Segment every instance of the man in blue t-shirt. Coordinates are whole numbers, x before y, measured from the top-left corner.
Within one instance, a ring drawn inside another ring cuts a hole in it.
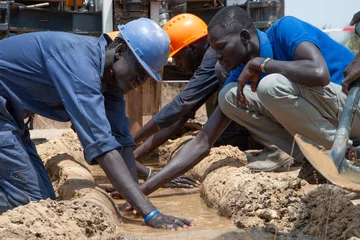
[[[253,163],[252,169],[265,167],[271,165],[278,168],[279,164],[289,164],[290,155],[298,158],[302,157],[300,151],[296,146],[293,150],[293,135],[299,133],[327,148],[331,147],[346,96],[341,90],[341,82],[344,70],[354,57],[350,51],[333,40],[319,29],[294,17],[285,17],[277,21],[266,31],[266,36],[272,51],[272,57],[263,56],[263,50],[260,46],[261,41],[251,18],[247,12],[238,7],[225,7],[218,12],[210,22],[208,26],[208,38],[212,47],[216,52],[216,56],[222,65],[230,70],[237,71],[237,66],[243,65],[238,81],[226,84],[219,94],[219,105],[197,136],[182,148],[168,164],[156,175],[144,183],[141,188],[146,194],[150,193],[167,181],[181,175],[190,169],[208,155],[211,147],[221,133],[232,120],[247,128],[257,140],[268,148],[262,155],[270,159],[259,159],[258,163]],[[353,127],[351,134],[351,140],[360,140],[360,128]],[[360,111],[355,115],[356,121],[360,121]],[[250,80],[251,85],[247,84]]]
[[[0,214],[8,210],[30,202],[48,198],[55,199],[55,193],[23,119],[30,114],[37,114],[59,121],[71,121],[83,147],[85,160],[90,164],[99,164],[117,191],[135,207],[145,219],[145,224],[159,228],[176,228],[191,225],[189,221],[161,214],[141,192],[131,175],[126,163],[135,170],[135,164],[132,148],[135,144],[129,130],[129,120],[126,116],[124,94],[144,83],[149,76],[161,82],[161,71],[168,58],[170,40],[166,33],[153,20],[141,18],[120,26],[121,33],[113,41],[105,34],[98,38],[61,32],[43,32],[23,34],[4,39],[0,43]]]

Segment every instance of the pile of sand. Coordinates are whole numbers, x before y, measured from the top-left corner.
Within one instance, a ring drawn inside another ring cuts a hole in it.
[[[236,147],[228,145],[224,146],[216,147],[212,148],[209,155],[202,160],[198,165],[189,171],[190,176],[202,182],[209,173],[214,171],[225,166],[238,168],[245,165],[247,160],[246,155]]]
[[[189,132],[185,134],[179,138],[173,140],[169,140],[144,158],[145,163],[146,162],[157,162],[165,164],[166,163],[173,158],[177,151],[181,149],[183,146],[194,138],[198,132],[199,131],[192,131],[194,132]]]
[[[344,191],[336,186],[327,185],[323,185],[307,193],[302,199],[303,201],[301,218],[296,227],[297,228],[292,235],[296,236],[304,234],[317,237],[320,239],[357,239],[354,237],[360,237],[360,205],[355,205],[349,200],[344,197]]]
[[[344,191],[334,186],[324,185],[319,187],[310,185],[296,177],[299,170],[282,173],[254,173],[245,167],[246,157],[244,153],[232,146],[222,146],[211,150],[210,155],[192,169],[189,173],[194,177],[202,181],[201,194],[207,205],[217,210],[219,214],[231,218],[239,228],[270,232],[286,238],[291,237],[298,239],[348,239],[352,237],[360,237],[360,205],[355,205],[344,197]]]
[[[90,238],[95,239],[104,239],[118,235],[122,229],[118,210],[113,201],[109,198],[108,194],[96,185],[89,170],[85,161],[83,160],[81,146],[74,133],[68,132],[59,139],[50,141],[37,146],[39,154],[42,158],[50,177],[56,193],[57,201],[45,200],[38,202],[32,202],[27,205],[19,207],[5,213],[0,216],[0,239],[86,239]]]

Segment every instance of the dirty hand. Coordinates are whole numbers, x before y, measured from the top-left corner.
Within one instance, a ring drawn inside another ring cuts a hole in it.
[[[115,188],[111,186],[112,187],[105,187],[105,191],[108,192],[113,199],[123,199],[121,195],[120,196],[119,192],[117,192]]]
[[[179,176],[179,177],[172,180],[170,181],[172,182],[167,183],[162,187],[164,188],[191,188],[198,187],[200,183],[194,179],[190,177],[183,175],[181,176]]]
[[[248,81],[251,81],[251,88],[254,93],[256,91],[257,83],[259,82],[260,76],[260,65],[264,59],[262,58],[257,57],[252,59],[246,64],[238,79],[237,100],[237,102],[241,102],[244,106],[248,107],[248,102],[244,94],[243,90]]]
[[[187,228],[190,226],[192,226],[192,224],[189,220],[185,219],[178,218],[171,216],[165,215],[161,213],[159,213],[154,215],[148,220],[148,221],[146,224],[152,227],[157,228],[161,228],[169,230],[176,230],[180,227],[183,228]]]
[[[342,82],[342,91],[346,94],[348,94],[348,92],[352,82],[353,82],[359,78],[360,78],[360,54],[358,54],[354,60],[350,63],[344,71],[344,75],[345,77]]]
[[[194,179],[190,177],[183,175],[176,178],[174,179],[164,185],[163,184],[163,188],[193,188],[199,186],[200,183]],[[157,173],[156,171],[152,171],[149,177],[150,178],[156,175]]]
[[[358,22],[359,22],[360,18],[360,11],[355,14],[354,15],[350,23],[350,25],[354,25],[355,24]]]

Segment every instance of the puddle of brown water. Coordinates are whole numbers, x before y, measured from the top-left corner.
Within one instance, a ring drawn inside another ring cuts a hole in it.
[[[238,240],[261,239],[261,240],[274,239],[274,235],[258,232],[246,232],[236,227],[230,219],[220,216],[212,208],[208,208],[205,203],[200,197],[199,188],[195,189],[167,189],[161,188],[149,196],[150,201],[163,213],[183,218],[191,219],[194,225],[187,229],[181,229],[177,231],[170,231],[151,228],[143,224],[143,219],[123,210],[124,200],[114,200],[118,205],[123,217],[124,224],[123,225],[126,239],[157,239],[155,240],[170,239],[182,240],[189,239],[204,240],[208,239],[217,240]],[[92,172],[96,182],[102,185],[108,185],[109,183],[101,169],[97,167],[92,167]]]

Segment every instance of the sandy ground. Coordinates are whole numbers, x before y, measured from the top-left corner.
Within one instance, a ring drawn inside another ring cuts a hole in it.
[[[106,192],[96,185],[90,172],[87,167],[82,155],[82,149],[76,136],[71,130],[61,136],[56,138],[53,132],[49,132],[49,138],[55,138],[44,143],[37,145],[38,151],[43,160],[56,192],[57,200],[45,200],[38,202],[32,202],[27,205],[19,207],[5,213],[0,216],[0,239],[105,239],[115,236],[121,237],[120,233],[122,229],[118,210]]]
[[[296,177],[300,169],[292,169],[287,172],[279,173],[254,173],[245,167],[246,155],[233,146],[222,146],[212,149],[210,155],[191,170],[188,174],[202,181],[201,194],[207,205],[216,209],[220,215],[230,217],[238,228],[271,232],[284,239],[291,237],[298,239],[349,239],[353,237],[360,237],[360,205],[353,204],[359,201],[352,202],[344,197],[345,192],[341,189],[331,185],[323,185],[317,186],[311,185]],[[171,145],[178,146],[189,141],[189,136],[172,141]]]
[[[243,166],[247,163],[245,154],[233,146],[223,146],[212,149],[210,155],[194,168],[188,174],[202,181],[201,194],[207,205],[215,209],[218,213],[231,219],[238,228],[247,230],[268,232],[276,234],[281,239],[292,237],[296,239],[349,239],[353,237],[360,237],[360,206],[346,199],[342,190],[331,185],[311,186],[296,177],[298,169],[283,173],[253,173]],[[54,138],[38,145],[38,151],[43,160],[57,194],[57,201],[47,200],[29,204],[7,212],[0,216],[0,239],[108,239],[114,236],[121,240],[122,225],[119,220],[119,213],[113,202],[104,191],[96,185],[87,165],[83,160],[82,149],[74,133],[70,131],[58,138],[50,134]],[[186,134],[184,137],[170,141],[161,148],[160,152],[164,162],[172,156],[180,146],[189,141],[194,134]]]

